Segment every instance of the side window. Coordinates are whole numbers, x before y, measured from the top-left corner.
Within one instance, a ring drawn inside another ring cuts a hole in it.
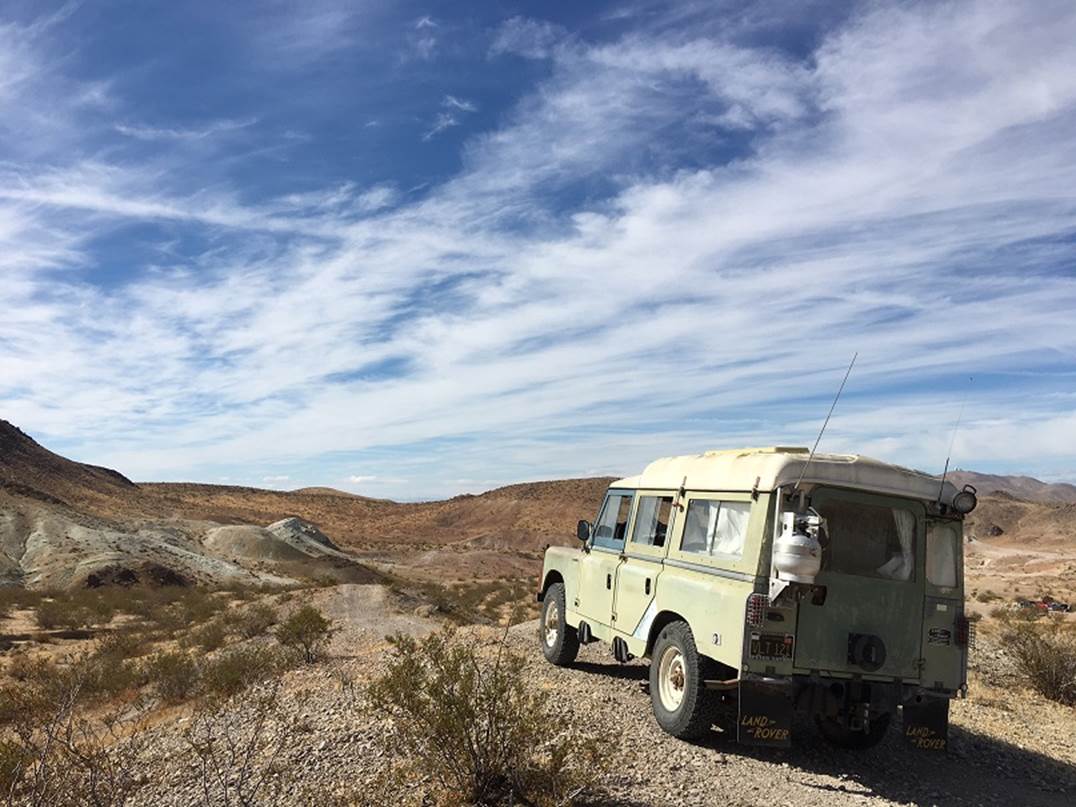
[[[622,549],[625,539],[632,498],[632,494],[613,494],[608,497],[597,522],[595,526],[593,542],[594,546],[618,550]]]
[[[954,526],[946,523],[929,522],[926,534],[926,577],[932,585],[945,588],[955,588],[957,584],[957,554],[960,548],[958,533]]]
[[[669,496],[642,496],[639,500],[631,542],[636,545],[660,547],[664,546],[669,527],[673,498]]]
[[[709,555],[742,556],[751,504],[750,502],[722,502],[714,500],[692,499],[688,505],[684,530],[680,548],[682,552]]]

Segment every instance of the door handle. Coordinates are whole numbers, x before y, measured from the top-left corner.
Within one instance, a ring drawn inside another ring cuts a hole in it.
[[[612,584],[611,586],[612,582],[611,573],[607,573],[607,589],[611,590]]]
[[[649,596],[651,589],[651,579],[646,577],[645,582],[645,594]]]

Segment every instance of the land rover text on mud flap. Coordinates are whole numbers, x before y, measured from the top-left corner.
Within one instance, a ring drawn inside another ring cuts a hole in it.
[[[807,449],[776,447],[718,451],[654,461],[640,475],[611,484],[594,523],[579,522],[580,549],[557,547],[547,549],[538,599],[542,604],[539,639],[546,658],[555,665],[571,664],[581,643],[604,640],[619,661],[649,657],[652,708],[659,726],[679,738],[695,737],[709,730],[723,707],[736,721],[738,741],[751,745],[788,746],[794,712],[812,717],[826,740],[847,747],[867,747],[879,741],[900,709],[904,736],[917,748],[946,750],[949,699],[966,691],[967,654],[972,630],[963,608],[962,520],[976,505],[974,488],[958,489],[931,476],[859,456],[808,454]]]

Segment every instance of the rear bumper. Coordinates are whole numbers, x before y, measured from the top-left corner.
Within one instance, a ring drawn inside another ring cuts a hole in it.
[[[829,720],[853,731],[866,730],[872,721],[888,714],[895,722],[898,712],[902,712],[902,733],[912,746],[924,750],[943,751],[947,750],[948,704],[955,693],[927,690],[915,685],[850,679],[835,679],[801,675],[783,676],[761,676],[747,674],[738,681],[737,739],[741,744],[787,748],[791,744],[793,717],[800,716]]]

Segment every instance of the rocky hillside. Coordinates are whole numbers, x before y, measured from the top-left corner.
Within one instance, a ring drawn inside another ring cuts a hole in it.
[[[958,470],[948,475],[948,479],[960,488],[967,483],[973,485],[981,496],[990,496],[998,493],[1033,502],[1052,503],[1076,503],[1076,485],[1065,483],[1049,483],[1027,476],[1010,476],[985,474],[972,471]]]
[[[8,421],[0,419],[0,489],[43,501],[87,508],[102,506],[115,499],[124,499],[137,494],[137,486],[117,471],[71,461],[46,449]]]

